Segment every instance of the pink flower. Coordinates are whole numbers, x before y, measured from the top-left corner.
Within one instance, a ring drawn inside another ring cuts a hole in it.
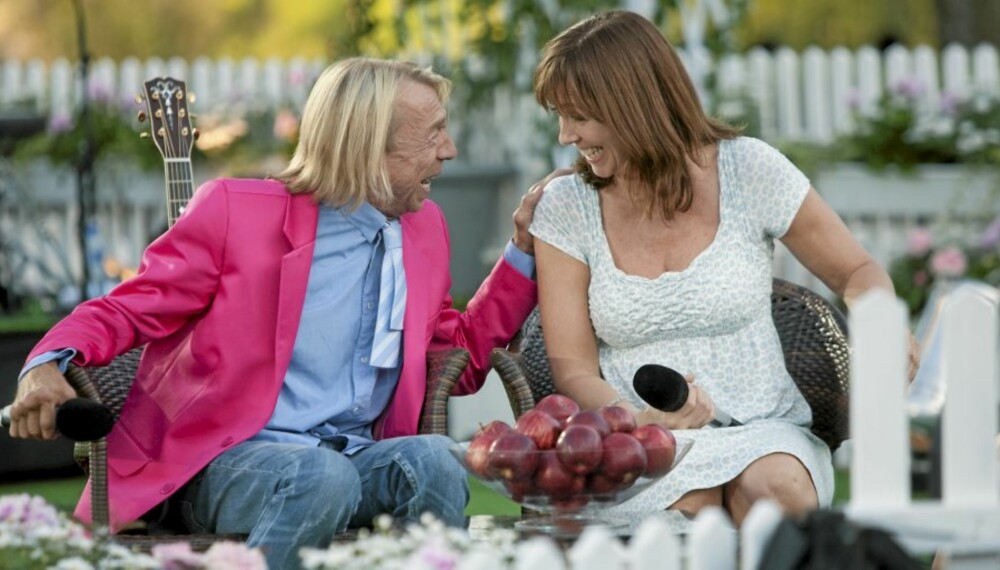
[[[913,274],[912,279],[914,285],[918,287],[923,287],[928,283],[929,279],[927,272],[922,270],[918,270]]]
[[[52,115],[50,119],[47,127],[50,134],[59,134],[70,131],[74,125],[72,118],[68,115],[63,113],[57,113]]]
[[[914,77],[908,77],[899,81],[892,89],[895,93],[909,99],[916,99],[923,95],[926,90],[922,81]]]
[[[202,567],[202,556],[192,551],[189,543],[185,542],[174,542],[158,544],[152,547],[151,552],[152,556],[159,562],[164,570],[190,570],[197,569]]]
[[[981,237],[979,245],[984,249],[991,249],[998,246],[1000,243],[1000,215],[993,220],[993,221],[986,229]]]
[[[967,268],[968,263],[965,254],[957,248],[949,246],[936,251],[932,256],[930,261],[930,265],[932,273],[938,276],[947,277],[958,277],[964,274]]]
[[[933,242],[933,234],[928,228],[919,227],[911,231],[907,238],[907,250],[908,254],[914,257],[920,257],[927,253],[930,249]]]
[[[267,565],[262,553],[259,549],[251,549],[242,543],[224,541],[213,544],[204,555],[203,562],[205,567],[214,570],[267,570]]]
[[[273,127],[273,132],[276,137],[282,140],[291,141],[295,138],[298,132],[299,122],[294,113],[287,110],[281,110],[275,117]]]

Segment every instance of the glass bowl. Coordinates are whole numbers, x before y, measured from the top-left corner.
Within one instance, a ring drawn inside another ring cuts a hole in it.
[[[670,473],[687,454],[694,442],[691,438],[680,438],[676,439],[675,455],[668,471],[654,476],[640,475],[631,482],[610,483],[606,481],[602,483],[595,482],[602,470],[600,466],[584,477],[586,484],[555,484],[560,489],[552,493],[541,490],[536,483],[539,467],[535,467],[531,475],[510,479],[496,473],[486,474],[471,468],[467,460],[467,452],[471,442],[454,443],[449,450],[453,457],[472,475],[490,489],[533,512],[522,512],[522,519],[515,523],[515,530],[558,536],[576,536],[588,525],[601,525],[618,534],[627,533],[634,521],[608,513],[606,509],[620,504],[636,496]],[[542,465],[542,455],[550,452],[534,450],[523,453],[520,463]]]

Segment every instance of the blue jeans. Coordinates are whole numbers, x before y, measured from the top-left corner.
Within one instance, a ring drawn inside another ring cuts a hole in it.
[[[378,514],[388,513],[396,520],[417,521],[423,512],[431,512],[449,526],[465,526],[464,510],[469,498],[466,472],[446,450],[452,441],[444,436],[428,435],[382,440],[350,457],[324,447],[310,447],[261,441],[247,441],[228,450],[215,459],[187,485],[179,502],[185,524],[194,532],[249,534],[247,545],[263,549],[270,568],[278,570],[300,568],[298,549],[305,546],[326,547],[335,535],[351,528],[368,526]]]

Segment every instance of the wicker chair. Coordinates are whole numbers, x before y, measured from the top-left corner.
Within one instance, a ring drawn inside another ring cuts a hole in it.
[[[80,396],[108,405],[117,419],[133,382],[142,352],[140,347],[120,356],[107,366],[83,368],[71,365],[67,373],[68,380]],[[447,434],[447,401],[469,361],[469,353],[465,349],[457,348],[427,353],[428,387],[420,419],[419,432],[423,434]],[[97,441],[77,443],[74,452],[77,461],[90,477],[93,526],[107,528],[109,523],[107,464],[107,449],[105,437]],[[185,535],[148,533],[143,529],[131,529],[116,538],[124,544],[147,550],[154,544],[182,540],[190,543],[195,550],[204,550],[219,539],[241,540],[246,537],[227,535]]]
[[[848,435],[849,383],[849,351],[846,321],[842,313],[825,299],[806,288],[780,279],[774,279],[772,290],[772,312],[788,371],[813,411],[812,431],[834,451]],[[532,408],[539,399],[555,391],[545,350],[537,307],[523,325],[520,333],[507,349],[493,349],[490,360],[503,380],[515,417]]]

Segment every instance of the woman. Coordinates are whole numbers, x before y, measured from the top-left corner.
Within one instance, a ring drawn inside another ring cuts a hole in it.
[[[540,305],[547,349],[557,389],[591,410],[614,402],[633,411],[639,424],[658,422],[697,442],[678,468],[652,488],[619,507],[626,512],[649,512],[670,508],[693,513],[710,504],[725,507],[738,525],[757,499],[772,498],[791,514],[830,504],[834,489],[830,449],[810,432],[811,411],[786,371],[770,308],[773,239],[780,239],[807,268],[849,304],[870,288],[894,289],[886,272],[868,255],[798,169],[776,150],[759,140],[739,136],[736,129],[706,117],[678,56],[650,21],[630,12],[613,11],[592,16],[565,31],[548,44],[535,76],[536,99],[559,116],[559,143],[578,148],[577,175],[554,179],[537,207],[531,230],[535,236]],[[681,409],[670,414],[647,407],[630,386],[636,369],[651,362],[685,372],[690,385],[689,398]],[[715,406],[745,423],[742,427],[703,428],[713,417]]]

